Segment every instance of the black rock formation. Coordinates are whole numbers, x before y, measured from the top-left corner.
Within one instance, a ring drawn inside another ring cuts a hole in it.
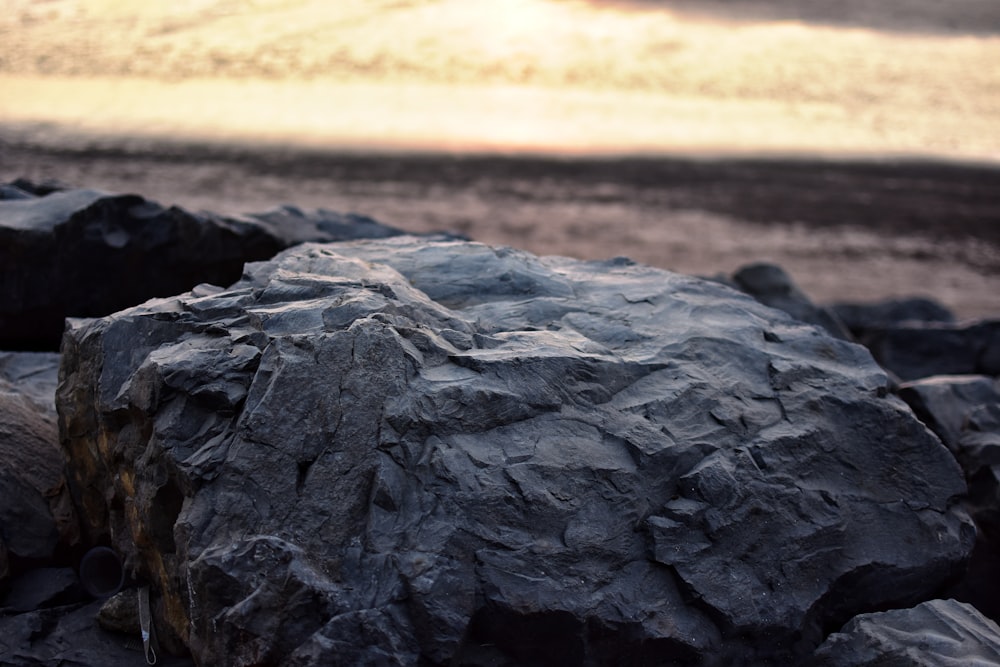
[[[62,380],[58,394],[61,431],[89,541],[112,542],[138,579],[151,583],[160,637],[190,648],[198,664],[263,665],[378,664],[478,665],[783,664],[809,657],[825,636],[858,613],[925,601],[962,571],[975,535],[960,502],[966,487],[955,459],[887,388],[887,377],[864,348],[829,336],[719,284],[618,261],[587,263],[459,242],[432,242],[403,237],[375,242],[302,246],[247,268],[242,279],[227,289],[203,287],[90,321],[73,321],[64,338]]]

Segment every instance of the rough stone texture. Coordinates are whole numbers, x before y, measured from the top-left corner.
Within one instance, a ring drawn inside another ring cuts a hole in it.
[[[106,630],[125,634],[138,635],[141,631],[141,624],[138,611],[138,587],[126,588],[106,600],[100,608],[96,619],[100,627]]]
[[[825,335],[722,285],[619,261],[586,263],[466,243],[426,242],[407,237],[375,242],[301,247],[247,268],[243,279],[229,289],[201,288],[96,320],[72,322],[64,341],[63,381],[58,392],[63,443],[74,462],[74,490],[85,509],[89,539],[110,538],[140,578],[153,583],[159,623],[192,649],[198,664],[328,664],[333,654],[344,664],[587,665],[618,664],[781,664],[810,654],[826,634],[859,612],[925,600],[961,569],[973,542],[973,528],[957,500],[966,490],[955,459],[886,387],[887,379],[863,348]]]
[[[869,348],[877,361],[904,381],[942,375],[979,374],[1000,376],[1000,319],[988,319],[969,323],[904,323],[886,328],[869,331],[862,342]]]
[[[67,564],[71,549],[79,542],[79,528],[64,474],[64,455],[60,448],[54,399],[59,360],[58,355],[47,353],[0,353],[0,591],[10,575],[30,567],[58,562]]]
[[[974,607],[952,600],[933,600],[908,609],[861,615],[851,620],[841,631],[830,636],[817,651],[811,664],[815,667],[905,667],[962,667],[1000,665],[1000,626],[980,614]]]
[[[1000,559],[1000,381],[984,376],[939,376],[900,385],[899,394],[954,453],[965,473],[969,489],[966,504],[978,528],[977,540],[966,578],[950,594],[962,600],[971,602],[993,619],[1000,619],[1000,581],[996,569]]]
[[[152,298],[177,294],[204,282],[226,286],[239,278],[244,262],[266,259],[290,245],[304,241],[332,241],[401,233],[362,216],[347,216],[323,210],[306,213],[291,206],[245,217],[223,217],[209,213],[192,213],[177,207],[166,208],[136,195],[114,195],[92,190],[49,191],[29,183],[13,184],[0,200],[0,349],[58,349],[66,316],[88,317],[105,315]]]
[[[791,277],[779,266],[768,263],[756,263],[741,268],[732,275],[734,285],[766,305],[785,311],[800,321],[820,326],[833,336],[847,340],[851,340],[851,334],[833,311],[815,304],[794,283]]]

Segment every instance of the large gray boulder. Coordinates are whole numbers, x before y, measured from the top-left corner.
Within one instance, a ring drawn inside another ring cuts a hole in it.
[[[226,285],[239,279],[245,262],[267,259],[291,245],[305,241],[329,241],[397,235],[402,232],[360,215],[345,215],[325,210],[305,211],[289,206],[258,214],[225,217],[207,212],[193,213],[177,207],[168,208],[137,195],[119,195],[87,189],[47,190],[22,181],[19,188],[12,184],[0,198],[0,349],[57,350],[67,316],[88,317],[105,315],[155,297],[165,297],[184,292],[203,282]]]
[[[853,619],[840,631],[830,636],[818,650],[810,664],[814,667],[880,667],[894,665],[913,667],[958,667],[1000,665],[1000,627],[977,611],[975,607],[952,600],[932,600],[911,608],[861,615]]]
[[[822,333],[723,285],[620,261],[588,263],[460,242],[430,242],[404,237],[374,242],[302,246],[247,268],[243,279],[227,289],[206,286],[92,321],[72,321],[65,338],[59,401],[61,431],[90,540],[110,539],[138,579],[151,582],[160,635],[190,648],[198,664],[461,664],[465,665],[784,664],[808,656],[826,634],[860,612],[923,601],[962,570],[975,533],[959,503],[966,487],[952,454],[886,388],[887,378],[865,349]]]

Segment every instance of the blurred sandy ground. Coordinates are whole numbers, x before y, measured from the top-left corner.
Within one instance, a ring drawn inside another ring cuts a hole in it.
[[[0,122],[27,124],[42,134],[50,122],[65,130],[142,136],[264,140],[284,144],[425,149],[636,153],[687,150],[929,154],[1000,160],[1000,4],[992,0],[903,0],[820,2],[781,0],[630,2],[563,0],[195,0],[144,2],[122,0],[6,0],[0,23]],[[827,18],[825,23],[804,23],[801,18]]]
[[[940,193],[933,171],[898,186],[913,189],[915,210],[928,203],[940,218],[935,229],[873,224],[871,215],[823,223],[776,214],[770,226],[759,210],[742,211],[732,192],[714,191],[726,208],[687,197],[682,186],[634,188],[609,171],[604,181],[538,172],[522,177],[494,164],[452,180],[442,172],[473,169],[470,162],[414,162],[397,151],[595,154],[803,155],[940,158],[1000,162],[1000,3],[989,0],[845,2],[585,2],[570,0],[339,0],[186,0],[167,3],[112,0],[7,0],[0,26],[0,177],[55,178],[78,185],[144,193],[165,203],[228,212],[264,209],[282,202],[361,212],[413,231],[453,228],[485,242],[510,244],[540,253],[599,258],[621,255],[682,272],[712,274],[762,259],[780,262],[816,299],[871,299],[918,293],[933,295],[965,317],[1000,314],[999,244],[971,233],[947,209],[967,207],[961,192]],[[293,162],[271,159],[277,149],[308,164],[310,150],[385,152],[381,166],[358,177],[353,163],[296,170]],[[858,178],[836,176],[804,185],[795,196],[838,212],[837,199],[857,198]],[[980,222],[997,209],[994,174],[974,192]],[[876,211],[893,186],[889,181],[868,203]],[[216,144],[216,148],[184,153],[183,141]],[[234,153],[226,147],[241,142],[258,148]],[[429,171],[430,177],[411,178],[413,168]],[[737,193],[751,204],[753,187]]]
[[[226,213],[266,210],[282,202],[363,213],[412,232],[458,231],[480,241],[523,248],[536,253],[599,259],[620,256],[684,273],[706,275],[728,273],[752,261],[773,261],[785,267],[812,298],[825,302],[843,300],[866,302],[891,297],[919,295],[934,297],[965,319],[1000,314],[1000,169],[930,163],[903,178],[899,164],[824,162],[655,161],[634,164],[627,175],[618,161],[559,160],[433,156],[347,156],[319,151],[167,147],[44,149],[6,145],[7,160],[0,161],[0,181],[22,176],[96,186],[115,192],[136,192],[168,204]]]

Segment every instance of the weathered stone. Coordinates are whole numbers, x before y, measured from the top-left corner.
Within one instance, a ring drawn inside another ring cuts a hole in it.
[[[855,303],[841,302],[832,304],[828,307],[858,340],[863,340],[869,331],[885,329],[904,323],[955,323],[955,318],[952,312],[936,301],[923,297],[891,299],[872,303]]]
[[[97,615],[97,622],[104,630],[137,636],[141,633],[141,624],[138,611],[138,589],[133,587],[124,589],[106,600],[102,605]]]
[[[898,393],[954,453],[964,471],[969,488],[966,504],[977,526],[977,540],[966,576],[958,586],[950,590],[949,594],[963,601],[971,602],[985,614],[994,619],[1000,619],[1000,573],[996,570],[1000,558],[1000,381],[984,376],[939,376],[902,384]]]
[[[735,285],[764,304],[784,311],[801,321],[823,327],[830,335],[847,340],[851,340],[851,334],[832,310],[814,304],[794,283],[790,276],[779,266],[768,263],[755,263],[741,268],[734,273],[732,278]]]
[[[863,348],[823,334],[722,285],[619,261],[587,263],[465,243],[428,242],[406,237],[375,242],[301,247],[247,268],[243,279],[228,289],[203,288],[95,320],[72,322],[64,342],[63,381],[58,392],[62,433],[91,540],[107,538],[162,598],[157,620],[191,648],[199,664],[327,664],[333,654],[346,663],[461,664],[654,664],[723,663],[781,664],[810,655],[825,633],[860,612],[922,601],[959,572],[973,543],[973,527],[957,502],[966,489],[954,458],[886,387],[887,379]]]
[[[55,417],[55,393],[58,383],[59,355],[54,353],[0,352],[0,381],[7,390],[15,389],[20,394],[27,398],[46,414]]]
[[[26,568],[55,564],[69,564],[73,548],[79,541],[78,521],[64,475],[64,456],[60,448],[54,399],[59,360],[58,355],[45,353],[0,353],[0,588],[10,575]]]
[[[973,418],[974,414],[1000,403],[1000,380],[988,376],[971,375],[937,376],[901,384],[897,393],[957,456],[963,457],[963,441],[982,431],[976,430],[977,423]]]
[[[815,667],[871,667],[892,665],[922,667],[964,667],[972,665],[1000,665],[1000,626],[980,614],[974,607],[952,600],[932,600],[912,608],[860,615],[849,622],[841,631],[830,636],[818,650],[810,664]]]
[[[266,259],[290,245],[304,241],[332,241],[401,233],[362,216],[343,215],[322,210],[307,214],[291,206],[255,215],[228,217],[207,213],[192,213],[177,207],[167,208],[136,195],[115,195],[92,190],[30,190],[30,183],[0,199],[0,347],[7,349],[58,349],[66,316],[88,317],[105,315],[152,298],[174,295],[202,283],[228,285],[240,277],[244,262]]]
[[[904,323],[883,329],[869,331],[863,341],[879,363],[905,381],[941,375],[981,374],[995,376],[1000,375],[1000,320],[989,319],[968,323],[951,324],[943,323]]]
[[[0,184],[0,200],[22,200],[31,199],[35,196],[13,184]]]
[[[280,238],[285,246],[314,241],[343,241],[367,239],[387,238],[402,235],[403,231],[386,225],[366,216],[351,213],[347,214],[321,209],[306,212],[293,205],[284,205],[266,212],[249,214],[246,217],[265,226],[275,237]]]

